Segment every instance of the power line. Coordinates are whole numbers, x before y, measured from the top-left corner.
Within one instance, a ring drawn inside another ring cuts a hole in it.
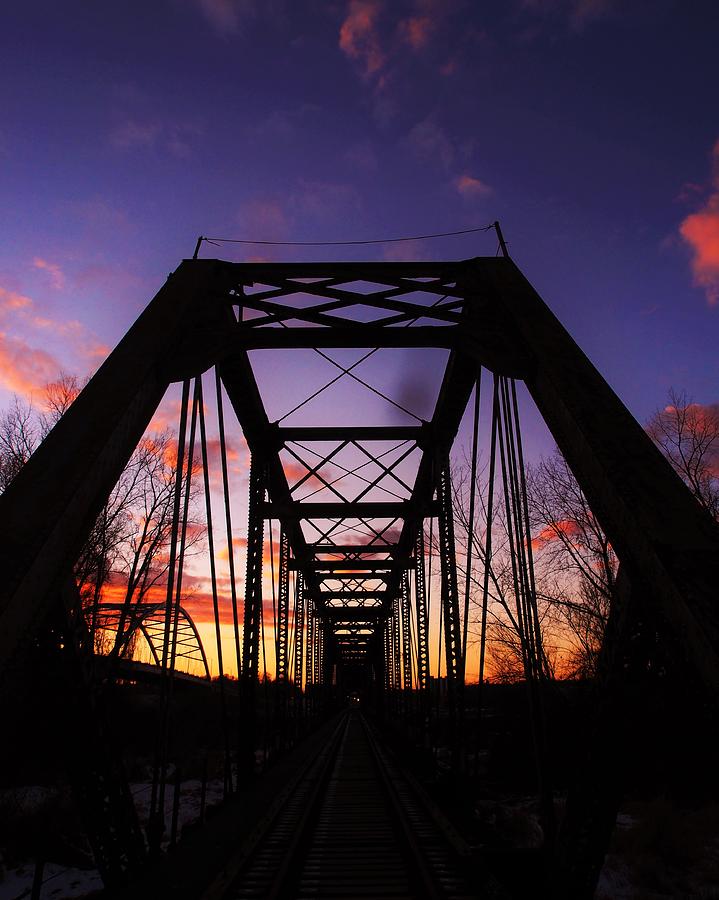
[[[277,241],[225,238],[200,236],[198,240],[198,246],[203,242],[218,244],[223,243],[230,243],[271,246],[344,246],[377,244],[405,242],[463,235],[491,231],[495,226],[495,222],[488,225],[447,232],[378,239],[335,241]]]

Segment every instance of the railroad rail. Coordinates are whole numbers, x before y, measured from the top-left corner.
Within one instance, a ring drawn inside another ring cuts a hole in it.
[[[205,900],[251,900],[255,898],[379,898],[453,898],[457,900],[503,896],[485,875],[481,884],[461,843],[444,829],[410,777],[401,772],[362,713],[353,709],[343,716],[323,752],[305,768],[282,806],[241,849],[230,869],[233,875],[220,878],[205,895]]]

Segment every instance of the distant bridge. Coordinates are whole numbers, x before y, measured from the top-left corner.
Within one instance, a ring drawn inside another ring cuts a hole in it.
[[[155,666],[163,667],[163,642],[166,629],[166,603],[145,603],[117,604],[101,603],[85,608],[85,615],[88,627],[98,630],[105,630],[115,635],[122,648],[121,655],[137,633],[142,634]],[[172,655],[176,666],[178,659],[199,666],[206,679],[210,679],[211,675],[202,641],[194,622],[183,606],[175,605],[172,615],[176,621],[173,626]]]

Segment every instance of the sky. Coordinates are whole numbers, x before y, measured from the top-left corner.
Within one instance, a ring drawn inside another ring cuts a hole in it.
[[[675,387],[703,405],[719,401],[719,150],[717,8],[712,0],[512,0],[499,4],[446,0],[165,0],[117,3],[30,1],[5,7],[0,42],[0,229],[0,409],[16,395],[36,401],[61,369],[84,377],[99,365],[182,258],[192,255],[198,235],[277,241],[364,240],[454,231],[501,221],[512,257],[637,418],[644,423]],[[235,259],[457,259],[496,253],[491,233],[435,240],[322,249],[204,244],[201,255]],[[530,414],[527,428],[539,452],[551,445]],[[322,378],[299,363],[296,392]]]

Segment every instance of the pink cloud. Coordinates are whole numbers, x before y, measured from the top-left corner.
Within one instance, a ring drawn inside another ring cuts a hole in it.
[[[476,178],[467,174],[464,174],[455,179],[454,184],[455,188],[464,198],[475,199],[485,197],[492,193],[492,189],[487,184]]]
[[[7,336],[4,332],[0,332],[0,382],[5,388],[25,396],[29,396],[53,380],[62,369],[60,362],[49,353],[39,348],[31,346],[20,338]]]
[[[340,49],[351,59],[359,65],[364,77],[369,78],[378,74],[386,66],[387,58],[381,46],[378,28],[378,21],[381,11],[380,0],[350,0],[347,14],[340,28],[339,43]]]
[[[565,539],[569,540],[580,532],[580,528],[574,520],[559,520],[549,524],[531,541],[532,549],[537,550],[546,544],[556,540]]]
[[[700,210],[687,216],[681,223],[679,230],[682,237],[692,251],[691,266],[695,285],[704,289],[709,306],[719,305],[719,141],[713,146],[713,164],[714,170],[713,179],[714,191]]]
[[[47,272],[50,278],[51,283],[54,288],[60,290],[64,288],[65,284],[65,276],[59,264],[50,262],[40,257],[33,258],[33,266],[37,269],[43,270]]]
[[[17,292],[7,290],[0,287],[0,312],[11,311],[27,308],[32,306],[32,300],[28,297]]]

